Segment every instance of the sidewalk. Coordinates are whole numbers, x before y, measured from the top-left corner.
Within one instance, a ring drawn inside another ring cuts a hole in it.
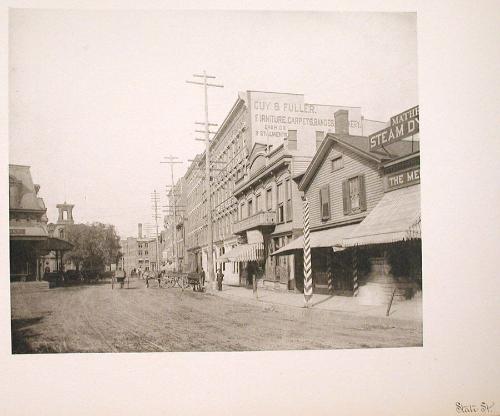
[[[218,296],[238,300],[243,300],[302,308],[304,307],[305,303],[303,294],[295,292],[274,291],[269,289],[259,288],[257,294],[257,300],[255,297],[252,290],[242,287],[224,285],[222,291],[214,292]],[[316,309],[332,311],[363,316],[386,317],[387,305],[378,305],[374,306],[360,305],[358,299],[354,297],[314,294],[310,302],[310,307]],[[393,302],[389,316],[394,319],[416,321],[422,321],[422,304],[421,297],[407,301]]]

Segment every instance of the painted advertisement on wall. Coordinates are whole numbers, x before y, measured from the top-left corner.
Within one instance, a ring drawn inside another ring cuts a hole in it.
[[[276,93],[249,91],[248,95],[252,130],[252,142],[271,143],[279,143],[286,137],[288,130],[310,131],[313,135],[315,131],[334,132],[335,128],[334,113],[341,108],[349,111],[349,133],[353,135],[362,135],[361,111],[360,107],[348,107],[327,105],[309,104],[304,102],[304,95],[300,94]]]

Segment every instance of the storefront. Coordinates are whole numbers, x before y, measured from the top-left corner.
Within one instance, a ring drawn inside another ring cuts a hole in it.
[[[352,273],[350,253],[346,253],[341,246],[343,238],[351,233],[358,226],[355,224],[311,232],[310,237],[313,289],[314,293],[325,294],[352,295]],[[301,292],[303,291],[304,278],[303,263],[303,257],[304,239],[302,235],[280,249],[272,253],[271,256],[277,258],[293,254],[295,259],[294,264],[294,269],[296,289]]]
[[[343,246],[353,252],[357,260],[359,279],[359,302],[365,304],[385,304],[393,295],[400,299],[410,299],[420,294],[422,285],[421,244],[420,181],[419,152],[407,157],[384,164],[384,195],[375,208],[343,242]]]

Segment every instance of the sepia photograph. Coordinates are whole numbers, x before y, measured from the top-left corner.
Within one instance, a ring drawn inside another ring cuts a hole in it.
[[[500,415],[499,374],[498,276],[495,261],[499,245],[499,150],[495,123],[500,94],[497,72],[500,55],[493,46],[500,9],[494,2],[443,1],[329,2],[230,5],[220,2],[128,1],[26,1],[13,1],[0,13],[5,47],[0,49],[5,88],[0,90],[0,122],[3,175],[1,264],[4,277],[0,290],[1,348],[0,413],[8,415],[178,415],[303,415]]]
[[[422,346],[422,284],[420,195],[420,146],[415,13],[332,13],[252,11],[90,11],[14,9],[10,11],[10,78],[9,229],[13,353],[293,350],[343,348],[408,347]],[[336,51],[309,47],[309,40],[294,28],[310,27],[310,35]],[[375,70],[370,63],[385,62]],[[235,30],[241,35],[228,42]]]

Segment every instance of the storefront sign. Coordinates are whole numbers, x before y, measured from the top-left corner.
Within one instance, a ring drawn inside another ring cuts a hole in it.
[[[15,229],[10,229],[10,235],[25,235],[26,233],[26,229],[21,229],[17,228]]]
[[[394,174],[388,175],[386,179],[387,181],[387,189],[392,189],[412,185],[420,181],[420,167],[416,167],[405,171]]]
[[[301,131],[308,130],[314,135],[314,131],[334,132],[335,126],[334,113],[340,109],[346,109],[348,113],[350,134],[361,135],[361,108],[311,104],[304,103],[304,96],[300,94],[275,93],[251,91],[249,95],[250,100],[249,104],[252,129],[253,141],[261,141],[266,140],[270,143],[280,143],[283,138],[287,136],[287,130],[294,130]]]
[[[371,151],[390,144],[394,143],[419,132],[419,107],[417,106],[395,116],[391,117],[391,126],[375,133],[369,136],[370,150]]]

